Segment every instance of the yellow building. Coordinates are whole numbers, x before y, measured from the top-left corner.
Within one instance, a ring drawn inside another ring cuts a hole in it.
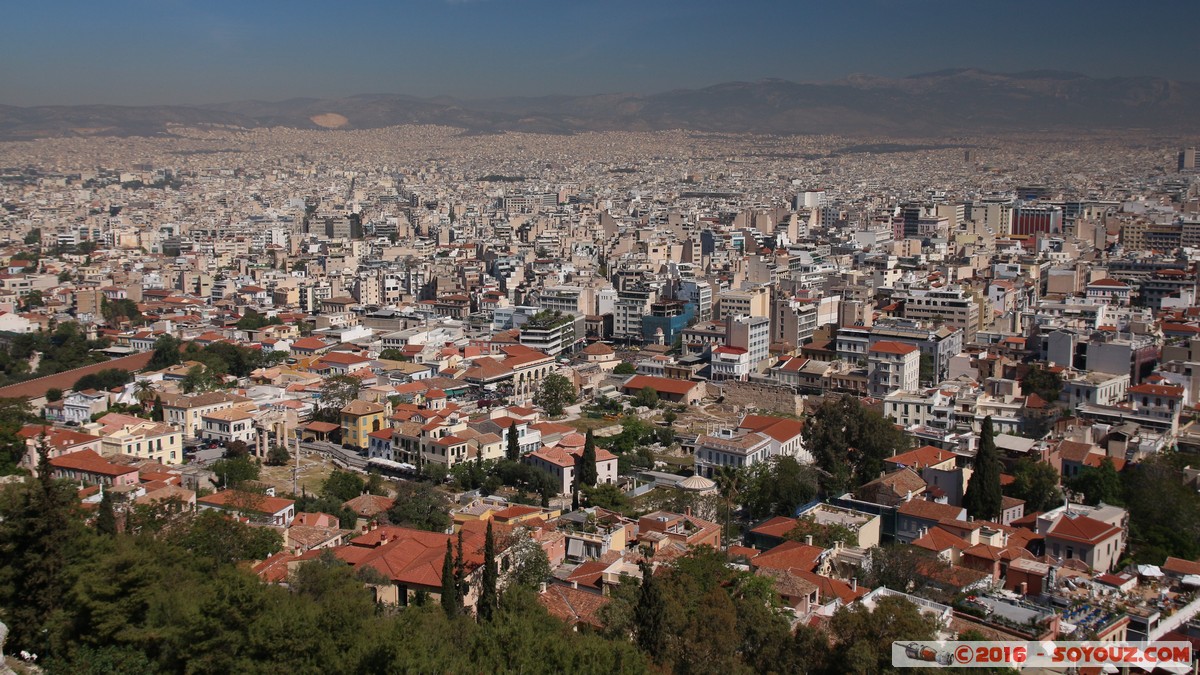
[[[379,404],[360,400],[354,400],[341,409],[341,421],[342,443],[366,450],[369,444],[369,434],[384,427],[385,423],[385,407]]]

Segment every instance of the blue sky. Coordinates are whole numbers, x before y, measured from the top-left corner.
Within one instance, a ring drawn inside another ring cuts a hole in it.
[[[1200,81],[1200,0],[1111,1],[1001,0],[825,0],[820,2],[737,0],[601,0],[464,0],[358,1],[258,0],[190,2],[179,0],[121,0],[84,2],[41,0],[7,3],[3,14],[6,27],[0,46],[0,103],[16,105],[91,103],[129,104],[222,102],[381,93],[470,97],[657,91],[771,77],[801,81],[830,80],[857,73],[895,77],[959,66],[1001,71],[1036,69],[1072,70],[1095,76],[1153,75]]]

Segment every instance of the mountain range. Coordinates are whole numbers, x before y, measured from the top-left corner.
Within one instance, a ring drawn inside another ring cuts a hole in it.
[[[1193,133],[1200,129],[1200,84],[1152,77],[1093,78],[1077,73],[1050,71],[998,73],[972,69],[953,69],[898,78],[854,76],[831,82],[803,83],[775,79],[722,83],[699,89],[681,89],[652,94],[620,94],[472,99],[375,94],[332,99],[300,98],[276,102],[248,101],[192,106],[128,106],[94,105],[17,107],[0,105],[0,139],[11,140],[45,137],[160,135],[172,125],[221,125],[245,128],[278,126],[303,129],[369,129],[408,124],[436,124],[460,128],[469,133],[521,132],[560,134],[599,131],[684,129],[720,133],[829,134],[853,136],[932,137],[1048,131],[1140,130],[1155,133]]]

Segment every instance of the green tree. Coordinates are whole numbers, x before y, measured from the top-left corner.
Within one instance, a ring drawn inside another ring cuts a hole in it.
[[[1189,454],[1159,453],[1122,471],[1125,499],[1129,514],[1129,532],[1132,556],[1137,563],[1160,564],[1168,556],[1193,560],[1200,557],[1200,495],[1189,484],[1181,468],[1189,462]]]
[[[75,487],[68,482],[52,479],[48,445],[43,436],[38,445],[38,471],[36,481],[3,489],[0,494],[0,560],[5,561],[0,567],[0,616],[10,629],[9,646],[44,654],[48,646],[47,626],[49,621],[63,606],[70,568],[87,550],[87,533],[83,530]]]
[[[454,561],[451,542],[449,537],[446,541],[446,550],[444,555],[441,576],[441,606],[447,617],[452,619],[461,612],[461,604],[458,597],[458,588],[455,581],[454,566]]]
[[[505,577],[507,586],[518,585],[532,589],[536,589],[552,575],[549,560],[544,548],[533,538],[528,529],[522,528],[514,532],[509,541],[508,552],[510,564]]]
[[[830,620],[829,629],[838,648],[832,649],[833,671],[846,673],[883,672],[891,670],[891,643],[898,640],[917,641],[935,639],[937,626],[935,620],[922,614],[916,606],[906,599],[897,597],[884,597],[877,602],[873,610],[859,603],[840,608]]]
[[[835,523],[820,524],[814,517],[808,516],[797,520],[796,526],[786,533],[785,538],[794,541],[805,542],[811,536],[814,545],[823,548],[832,548],[835,542],[843,542],[846,546],[858,547],[858,537],[856,532],[848,527]]]
[[[576,400],[576,394],[573,383],[566,377],[557,373],[552,373],[544,379],[534,397],[534,403],[543,408],[550,417],[558,417],[562,415],[566,406],[573,404]]]
[[[633,403],[636,407],[656,408],[659,402],[659,398],[656,390],[648,385],[640,390],[634,398]]]
[[[256,462],[247,456],[222,459],[214,462],[209,469],[216,475],[218,484],[224,487],[236,487],[247,481],[253,481],[258,480],[260,473],[260,467]]]
[[[1025,509],[1027,513],[1047,511],[1062,500],[1059,488],[1059,473],[1051,464],[1025,459],[1018,462],[1013,470],[1013,481],[1008,487],[1009,496],[1025,501]]]
[[[281,325],[282,321],[278,316],[266,317],[255,310],[251,308],[247,308],[243,316],[235,324],[238,329],[243,330],[257,330],[265,326],[272,325]]]
[[[397,361],[405,361],[410,360],[404,354],[403,350],[395,348],[388,348],[381,351],[379,355],[379,359]]]
[[[816,496],[818,488],[817,474],[801,464],[792,456],[778,456],[752,466],[746,473],[742,496],[752,518],[759,519],[772,515],[793,516],[798,507],[810,501]]]
[[[436,532],[448,529],[450,525],[449,509],[450,503],[446,495],[435,487],[427,483],[407,481],[397,483],[397,493],[394,504],[386,513],[387,521],[395,525]]]
[[[1098,467],[1084,466],[1079,473],[1068,481],[1068,486],[1073,493],[1084,495],[1084,503],[1095,506],[1101,502],[1112,505],[1120,505],[1124,504],[1121,479],[1110,457],[1105,456]]]
[[[123,321],[127,321],[135,326],[145,322],[135,302],[128,299],[121,299],[113,300],[103,299],[101,305],[101,314],[108,323],[119,323]]]
[[[180,383],[181,390],[187,394],[211,391],[220,387],[223,382],[218,370],[214,370],[203,364],[196,364],[189,369]]]
[[[155,396],[153,407],[151,410],[151,421],[163,422],[165,417],[165,412],[161,396]]]
[[[156,339],[152,356],[146,367],[147,370],[161,370],[181,363],[181,350],[182,344],[180,340],[169,334],[164,334]]]
[[[636,368],[633,364],[623,361],[614,368],[613,373],[617,375],[632,375],[636,374]]]
[[[822,487],[829,493],[838,494],[850,487],[862,484],[879,476],[884,467],[883,461],[911,445],[911,439],[893,424],[891,420],[865,407],[854,396],[825,397],[815,412],[807,418],[803,434],[804,445],[813,453],[817,465],[823,472],[821,477]]]
[[[588,505],[614,511],[623,511],[630,507],[630,499],[613,483],[604,483],[595,487],[583,487],[582,492],[586,499]]]
[[[963,505],[971,516],[979,520],[997,520],[1002,513],[1001,466],[1000,459],[994,440],[993,424],[990,415],[984,419],[975,461],[975,469],[963,497]]]
[[[349,375],[336,375],[327,378],[323,381],[320,389],[318,417],[323,421],[336,423],[340,421],[340,411],[348,404],[357,399],[363,382],[359,378]]]
[[[268,450],[265,463],[269,466],[282,466],[287,464],[290,460],[290,454],[286,447],[277,444],[271,446]]]
[[[489,518],[486,529],[481,589],[477,605],[479,620],[484,621],[491,621],[497,611],[498,601],[497,589],[498,577],[492,522]]]
[[[95,527],[97,531],[104,535],[113,536],[117,534],[117,523],[114,504],[111,490],[106,490],[102,496],[98,509],[95,523]]]
[[[268,527],[251,526],[230,518],[214,510],[203,510],[197,514],[186,531],[180,536],[179,541],[183,547],[215,563],[233,564],[241,561],[266,559],[281,549],[283,544],[282,537],[278,531]]]
[[[588,428],[586,435],[577,482],[584,486],[595,486],[598,479],[596,449],[593,431]]]
[[[18,434],[25,424],[35,419],[27,398],[0,398],[0,475],[9,475],[17,472],[20,461],[27,451],[26,439]]]
[[[1035,393],[1050,404],[1054,404],[1059,398],[1063,384],[1061,375],[1038,366],[1030,369],[1021,383],[1022,393],[1027,396]]]
[[[63,396],[63,391],[59,388],[51,388],[46,391],[45,397],[48,402],[56,402],[62,400]]]
[[[519,461],[521,456],[517,433],[516,424],[509,426],[507,434],[506,459],[511,462],[515,462]]]
[[[366,483],[361,477],[352,472],[335,469],[325,480],[322,484],[321,491],[323,495],[340,502],[344,502],[364,494]]]
[[[634,612],[634,619],[636,642],[640,649],[653,658],[660,658],[666,646],[666,603],[655,579],[652,567],[643,561],[640,565],[642,579],[638,602]]]
[[[41,307],[45,305],[45,303],[42,292],[39,290],[31,290],[24,298],[24,305],[26,309]]]
[[[128,370],[112,368],[85,375],[77,380],[71,389],[78,391],[82,391],[90,389],[101,391],[107,391],[124,385],[132,381],[133,375]]]

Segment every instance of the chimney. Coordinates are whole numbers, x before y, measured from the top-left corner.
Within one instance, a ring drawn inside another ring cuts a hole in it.
[[[547,585],[544,581],[539,584],[539,594],[543,594],[547,592]]]
[[[856,577],[852,577],[850,581],[851,590],[853,591],[857,591],[857,579]]]
[[[1027,582],[1022,582],[1018,585],[1017,592],[1023,596],[1027,595],[1027,586],[1028,588]]]
[[[684,511],[684,515],[689,517],[692,516],[692,508],[690,505],[685,507]]]
[[[813,546],[813,539],[812,535],[806,535],[805,538],[805,544],[809,546]]]
[[[572,582],[571,580],[571,588],[574,589],[578,589],[578,582],[573,580]]]

